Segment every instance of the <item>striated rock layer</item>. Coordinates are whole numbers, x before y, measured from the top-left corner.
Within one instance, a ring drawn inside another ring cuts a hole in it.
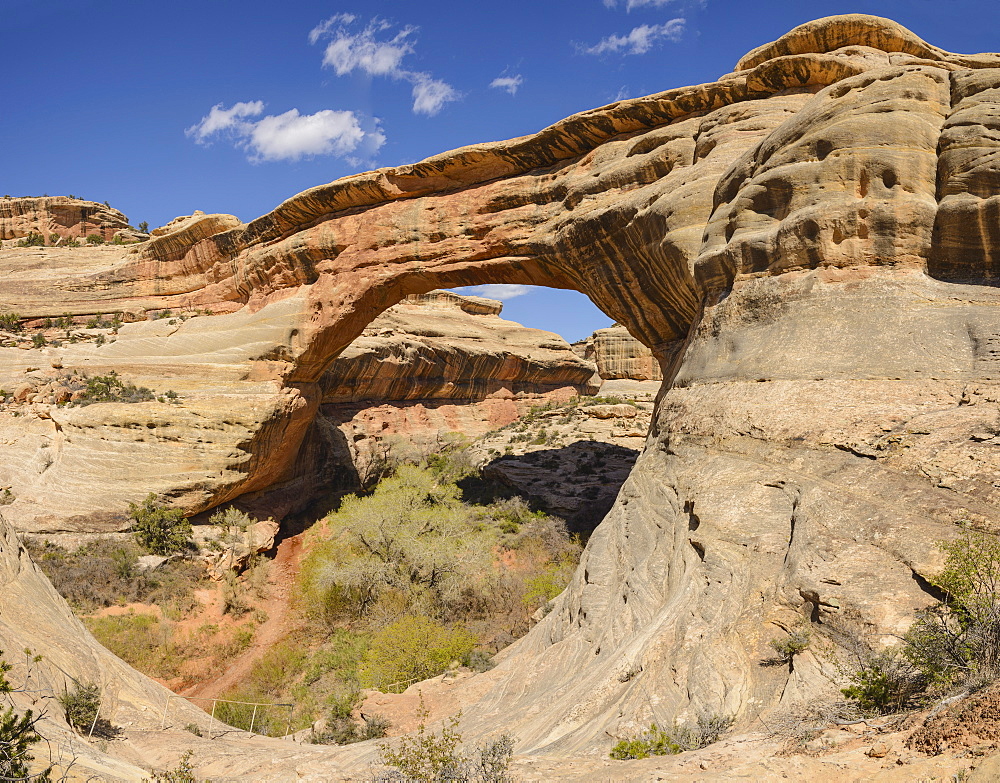
[[[30,232],[41,233],[49,244],[51,233],[61,238],[81,238],[96,234],[106,241],[110,241],[118,231],[124,231],[134,234],[126,216],[119,211],[101,203],[66,197],[13,198],[6,196],[0,199],[0,240],[27,237]]]
[[[290,470],[322,397],[322,379],[330,363],[377,315],[409,294],[488,281],[580,289],[653,352],[666,378],[644,451],[556,609],[485,676],[496,687],[468,712],[475,730],[512,728],[525,751],[556,753],[607,750],[607,733],[709,713],[734,714],[744,725],[793,702],[835,693],[830,658],[807,651],[790,667],[761,667],[769,642],[803,623],[834,648],[847,627],[877,637],[900,631],[931,598],[927,579],[941,563],[935,541],[953,536],[961,518],[996,532],[1000,373],[996,245],[992,224],[1000,172],[995,130],[1000,98],[1000,54],[954,55],[933,47],[889,19],[850,14],[809,23],[749,54],[718,81],[617,103],[571,117],[530,137],[459,149],[413,165],[356,175],[297,195],[257,220],[190,243],[149,242],[125,258],[56,275],[31,264],[5,266],[4,306],[27,314],[189,307],[234,312],[168,327],[140,324],[111,347],[66,351],[62,362],[106,367],[126,361],[185,390],[184,404],[146,428],[131,411],[55,414],[49,427],[50,451],[101,426],[154,455],[169,434],[174,453],[198,457],[181,482],[169,462],[144,464],[143,476],[192,512],[269,485]],[[115,481],[129,469],[120,448],[103,448],[99,474],[85,461],[75,467],[94,481]],[[48,514],[70,516],[84,501],[68,492]],[[227,377],[228,410],[208,401]],[[0,360],[20,367],[38,360],[30,350]]]
[[[611,327],[597,330],[582,344],[582,356],[592,361],[597,365],[599,378],[605,380],[662,381],[663,375],[659,364],[650,350],[629,333],[625,327],[620,324],[615,324]]]

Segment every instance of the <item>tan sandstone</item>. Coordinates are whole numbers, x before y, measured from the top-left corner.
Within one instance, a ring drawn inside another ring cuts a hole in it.
[[[98,406],[0,424],[0,441],[13,447],[15,470],[34,470],[47,485],[33,509],[9,506],[17,524],[89,524],[84,513],[95,477],[125,489],[140,479],[191,512],[268,487],[289,472],[322,399],[321,382],[330,364],[378,315],[408,295],[488,281],[580,289],[649,349],[663,369],[664,383],[644,449],[610,513],[593,535],[572,583],[546,618],[477,681],[482,697],[464,710],[469,737],[505,728],[519,736],[518,751],[546,758],[607,753],[611,736],[708,712],[735,716],[744,729],[795,704],[836,695],[838,673],[829,656],[807,654],[792,667],[761,667],[771,639],[804,622],[835,651],[844,628],[887,640],[934,598],[924,588],[942,562],[935,542],[954,536],[960,519],[997,532],[1000,407],[995,243],[989,224],[998,179],[994,135],[1000,55],[950,55],[887,19],[849,14],[810,23],[751,53],[719,81],[619,102],[569,118],[532,136],[459,149],[412,165],[361,174],[308,190],[254,221],[196,241],[138,245],[136,251],[58,271],[31,254],[0,256],[5,308],[31,315],[192,308],[228,313],[172,325],[159,321],[128,324],[110,347],[72,346],[61,354],[65,368],[129,366],[137,380],[177,387],[182,407]],[[43,365],[37,351],[0,348],[0,385]],[[67,443],[88,443],[93,458],[59,467]],[[361,746],[338,756],[362,766],[373,750]],[[773,762],[760,762],[757,776],[775,773]]]

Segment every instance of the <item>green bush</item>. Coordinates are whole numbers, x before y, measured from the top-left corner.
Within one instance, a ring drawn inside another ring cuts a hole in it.
[[[86,388],[82,397],[76,403],[82,406],[97,403],[114,402],[129,403],[138,403],[152,400],[156,398],[151,390],[145,387],[138,387],[131,383],[122,380],[113,369],[107,375],[88,377],[86,381]]]
[[[84,618],[85,625],[101,644],[131,666],[158,677],[165,678],[177,675],[179,661],[170,642],[170,633],[157,616],[146,614],[130,613],[126,614]]]
[[[770,640],[769,645],[774,651],[780,660],[788,662],[792,660],[794,656],[803,652],[809,647],[810,641],[810,634],[808,630],[794,630],[787,637],[781,638],[777,638]]]
[[[897,647],[872,652],[859,644],[853,665],[848,671],[849,686],[842,689],[843,694],[854,701],[865,712],[877,714],[893,713],[919,704],[930,687],[938,691],[990,683],[1000,678],[1000,542],[993,536],[967,529],[956,540],[938,543],[946,555],[944,570],[931,581],[945,596],[944,600],[922,611]]]
[[[898,712],[910,706],[926,686],[926,681],[919,669],[908,660],[900,647],[876,651],[861,649],[855,653],[856,665],[849,674],[850,685],[842,690],[843,695],[855,702],[864,713],[879,715]]]
[[[381,689],[408,685],[410,681],[422,680],[444,672],[455,661],[460,661],[470,654],[476,643],[476,636],[463,628],[449,628],[439,621],[425,616],[404,616],[376,632],[362,662],[360,673],[363,685]]]
[[[620,740],[610,752],[609,757],[620,760],[642,759],[650,756],[673,755],[683,752],[703,748],[719,740],[732,726],[733,718],[728,716],[714,715],[702,715],[694,727],[674,725],[669,729],[662,729],[654,723],[646,730],[636,736]]]
[[[45,246],[45,238],[43,234],[29,230],[29,235],[15,244],[19,247]]]
[[[512,783],[513,779],[508,772],[515,741],[511,735],[505,734],[478,745],[470,759],[461,753],[462,737],[457,730],[461,717],[460,713],[442,722],[440,733],[427,729],[427,719],[429,714],[421,696],[419,709],[420,721],[416,733],[401,738],[395,747],[384,745],[380,747],[380,759],[382,763],[395,768],[406,780],[433,783],[440,781],[467,781],[471,783]],[[376,780],[397,780],[397,777],[385,778],[376,776]]]
[[[177,509],[170,509],[157,505],[155,493],[150,493],[141,504],[129,503],[129,514],[133,521],[131,529],[139,545],[155,554],[166,555],[181,552],[190,547],[193,532],[191,524],[184,516],[183,512]]]
[[[384,716],[377,714],[365,717],[360,722],[354,719],[353,713],[361,698],[361,693],[355,689],[335,695],[331,700],[327,718],[327,726],[324,731],[311,733],[309,740],[312,744],[344,745],[362,741],[384,737],[390,726],[389,722]]]
[[[438,781],[468,779],[463,775],[467,761],[460,751],[462,738],[457,729],[461,715],[450,718],[442,724],[440,734],[428,729],[426,724],[429,713],[424,705],[421,695],[420,708],[421,719],[416,733],[400,738],[396,747],[385,745],[380,748],[381,763],[397,768],[407,780],[431,783]]]
[[[904,638],[903,652],[907,659],[921,671],[930,682],[942,686],[959,685],[969,680],[992,681],[1000,677],[1000,543],[992,536],[966,529],[960,537],[953,541],[939,544],[946,555],[945,568],[932,582],[945,593],[945,600],[918,614],[917,619]]]
[[[102,245],[105,241],[102,235],[98,234],[91,234],[86,237],[86,242],[91,245]]]
[[[4,313],[0,313],[0,328],[8,331],[17,332],[21,331],[23,327],[20,321],[21,316],[15,312],[8,312]]]
[[[101,696],[99,686],[93,683],[75,682],[72,690],[66,690],[57,698],[63,708],[67,722],[80,733],[89,733],[92,727],[96,725],[100,704]]]
[[[177,766],[171,769],[165,770],[154,771],[153,776],[152,783],[198,783],[198,779],[194,776],[194,768],[190,760],[193,754],[192,750],[187,750],[182,756],[180,761]],[[200,729],[196,734],[198,736],[200,736]]]

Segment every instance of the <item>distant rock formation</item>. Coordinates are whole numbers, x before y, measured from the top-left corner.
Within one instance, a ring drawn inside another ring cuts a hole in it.
[[[661,368],[652,351],[632,336],[622,324],[615,324],[611,327],[597,330],[581,344],[573,346],[581,356],[597,364],[599,378],[605,380],[661,381],[663,377]]]
[[[42,234],[49,245],[52,233],[66,239],[81,238],[96,234],[106,241],[112,240],[118,231],[135,233],[124,214],[106,204],[67,197],[36,197],[18,198],[5,196],[0,198],[0,240],[14,239],[26,237],[32,232]]]

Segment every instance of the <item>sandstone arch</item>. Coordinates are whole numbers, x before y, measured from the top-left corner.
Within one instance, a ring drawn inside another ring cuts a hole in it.
[[[402,296],[438,287],[498,281],[580,289],[661,357],[666,380],[646,450],[557,608],[485,678],[496,686],[478,704],[475,721],[483,730],[516,714],[525,750],[574,751],[599,746],[604,731],[709,711],[737,714],[743,720],[829,690],[829,666],[820,656],[804,655],[791,670],[759,667],[769,641],[801,621],[833,629],[846,620],[876,635],[899,631],[929,598],[921,586],[940,562],[933,541],[952,535],[960,518],[996,531],[1000,375],[995,254],[996,157],[991,136],[1000,56],[943,53],[889,20],[850,14],[809,23],[751,54],[717,82],[622,102],[570,118],[531,137],[460,149],[417,164],[350,177],[300,194],[257,221],[215,232],[200,221],[152,241],[114,268],[67,276],[50,306],[33,285],[16,281],[9,299],[21,312],[191,306],[234,311],[166,333],[139,335],[149,372],[204,373],[241,391],[240,405],[270,407],[253,421],[227,423],[235,433],[215,432],[205,417],[185,419],[177,437],[203,450],[243,443],[241,460],[208,462],[232,474],[210,487],[164,479],[178,501],[194,511],[275,482],[310,419],[316,379],[328,360],[374,316]],[[88,422],[71,417],[58,421],[62,436]],[[113,352],[83,357],[94,363],[113,360]]]

